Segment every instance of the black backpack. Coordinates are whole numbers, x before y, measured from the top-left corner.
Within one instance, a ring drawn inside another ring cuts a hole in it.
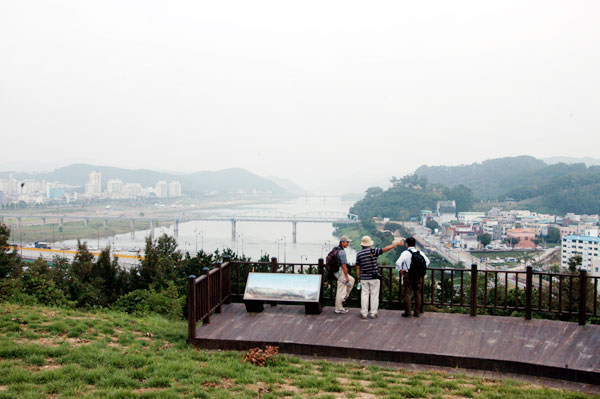
[[[426,262],[422,254],[418,250],[414,252],[410,251],[412,256],[411,261],[409,272],[409,280],[416,280],[421,278],[425,276],[427,268]]]
[[[333,280],[334,278],[333,274],[339,271],[341,265],[340,264],[338,256],[338,253],[341,248],[338,245],[329,252],[326,258],[325,263],[326,268],[329,273],[328,274],[329,280]]]

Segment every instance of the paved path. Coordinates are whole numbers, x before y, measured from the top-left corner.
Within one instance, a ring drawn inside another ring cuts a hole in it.
[[[267,344],[278,345],[282,352],[309,355],[401,362],[508,372],[562,379],[600,385],[600,326],[592,325],[580,326],[576,323],[545,320],[526,320],[515,317],[483,316],[472,317],[463,314],[425,313],[422,317],[406,319],[400,317],[401,311],[381,310],[378,319],[360,320],[358,308],[345,315],[336,315],[331,307],[326,307],[321,315],[304,315],[304,307],[287,305],[274,307],[266,306],[264,313],[247,313],[243,304],[232,304],[223,306],[223,313],[211,315],[211,324],[198,327],[193,344],[203,348],[244,350]]]

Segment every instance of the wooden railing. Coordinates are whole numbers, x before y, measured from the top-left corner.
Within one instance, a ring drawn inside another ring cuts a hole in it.
[[[231,304],[231,274],[232,264],[228,259],[224,263],[216,264],[213,269],[203,268],[203,275],[197,278],[194,275],[188,276],[188,336],[190,339],[195,337],[197,323],[201,321],[204,324],[210,324],[210,316],[212,312],[221,313],[223,304]]]
[[[581,326],[591,317],[599,318],[599,277],[590,277],[583,269],[577,274],[538,272],[529,267],[524,271],[478,270],[477,265],[472,265],[470,269],[428,268],[423,289],[423,306],[468,312],[474,317],[483,309],[486,313],[507,314],[516,312],[531,320],[533,313],[552,315],[568,320],[576,318]],[[220,313],[223,304],[242,301],[249,272],[322,274],[321,304],[334,304],[336,281],[327,281],[327,272],[322,258],[318,263],[279,263],[275,257],[269,262],[238,262],[227,259],[210,270],[205,268],[201,277],[189,276],[188,311],[189,336],[194,337],[197,323],[209,324],[211,312]],[[392,266],[379,266],[382,276],[380,294],[380,306],[393,309],[404,309],[403,289],[398,271]],[[360,306],[360,292],[353,288],[348,302],[349,306]],[[350,273],[355,276],[355,268],[350,266]]]

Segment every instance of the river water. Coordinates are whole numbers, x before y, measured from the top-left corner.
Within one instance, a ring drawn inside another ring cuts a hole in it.
[[[291,222],[236,222],[236,239],[232,240],[231,222],[193,221],[179,224],[179,235],[177,240],[182,251],[189,251],[192,256],[201,249],[210,253],[217,249],[231,248],[236,252],[256,260],[266,253],[271,257],[276,257],[282,262],[293,262],[316,263],[318,259],[326,256],[330,249],[337,244],[339,238],[333,237],[333,227],[331,223],[297,223],[297,244],[292,243],[293,230]],[[294,215],[310,212],[342,212],[347,213],[354,202],[334,197],[305,197],[274,203],[250,205],[226,208],[210,209],[211,213],[233,214],[247,211],[253,213],[257,211],[278,212]],[[123,251],[133,248],[144,248],[146,237],[150,234],[150,230],[136,231],[134,239],[129,233],[99,239],[100,248],[110,245]],[[164,233],[174,236],[173,226],[154,228],[154,236],[157,237]],[[99,244],[97,238],[88,238],[88,245],[95,247]],[[350,263],[355,257],[355,252],[349,247],[347,251]],[[73,246],[77,241],[65,241],[66,245]]]

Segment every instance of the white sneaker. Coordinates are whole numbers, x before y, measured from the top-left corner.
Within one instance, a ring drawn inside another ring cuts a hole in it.
[[[337,314],[343,314],[348,313],[348,310],[344,308],[343,308],[339,310],[337,310],[333,311]]]

